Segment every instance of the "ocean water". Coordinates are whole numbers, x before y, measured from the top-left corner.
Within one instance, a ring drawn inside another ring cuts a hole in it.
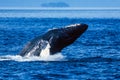
[[[120,10],[6,10],[2,9],[1,11],[0,9],[0,80],[54,80],[87,80],[85,79],[92,80],[119,80],[120,78],[120,14],[119,16]],[[43,34],[49,30],[54,28],[58,28],[77,23],[85,23],[89,25],[88,30],[79,38],[72,44],[69,46],[63,49],[62,52],[52,56],[49,56],[49,58],[31,57],[22,57],[18,55],[21,50],[26,44],[29,41],[38,36]]]

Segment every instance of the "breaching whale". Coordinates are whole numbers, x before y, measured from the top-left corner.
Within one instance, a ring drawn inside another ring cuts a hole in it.
[[[79,36],[83,34],[81,33],[83,33],[87,30],[88,26],[87,24],[73,24],[75,25],[70,25],[63,28],[54,29],[50,30],[46,33],[42,35],[35,38],[29,42],[28,43],[23,49],[20,53],[21,56],[29,56],[27,55],[32,56],[40,56],[43,49],[45,49],[47,46],[49,49],[50,55],[53,55],[58,52],[61,52],[62,49],[67,46],[71,44],[79,37],[81,37]]]

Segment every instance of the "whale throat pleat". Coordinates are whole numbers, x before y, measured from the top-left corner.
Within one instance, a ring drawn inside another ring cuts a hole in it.
[[[38,41],[34,47],[25,55],[26,57],[35,56],[46,57],[50,55],[50,45],[48,41],[44,40],[39,40],[41,41]]]
[[[47,48],[42,49],[40,55],[40,57],[48,57],[50,54],[50,44],[48,43],[46,47]]]

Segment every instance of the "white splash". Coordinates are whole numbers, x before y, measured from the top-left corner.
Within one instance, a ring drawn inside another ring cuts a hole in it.
[[[6,61],[11,60],[20,62],[33,61],[59,61],[63,60],[61,61],[65,60],[65,55],[64,57],[61,53],[53,54],[55,55],[50,55],[50,45],[48,42],[46,47],[41,50],[43,51],[41,51],[39,56],[35,56],[31,53],[33,52],[38,48],[40,47],[36,46],[37,47],[33,48],[33,50],[29,52],[26,56],[23,57],[19,55],[12,55],[0,56],[0,61]]]
[[[40,56],[35,56],[31,55],[31,52],[34,52],[35,49],[32,49],[34,50],[29,53],[24,57],[23,57],[19,55],[12,55],[0,56],[0,61],[6,61],[11,60],[20,62],[33,61],[61,61],[62,59],[62,62],[65,58],[65,56],[64,56],[60,53],[58,53],[54,55],[50,55],[50,44],[48,43],[46,47],[47,48],[45,48],[41,51]]]
[[[13,61],[24,62],[37,61],[64,61],[65,60],[65,56],[64,56],[60,53],[58,53],[54,55],[50,55],[47,57],[43,57],[33,56],[27,57],[23,57],[19,55],[10,55],[0,56],[0,61]]]

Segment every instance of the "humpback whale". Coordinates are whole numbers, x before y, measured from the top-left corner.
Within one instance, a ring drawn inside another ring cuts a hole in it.
[[[50,30],[46,33],[42,35],[35,38],[29,42],[28,43],[23,49],[20,53],[21,56],[41,56],[41,53],[45,55],[48,55],[41,52],[43,51],[43,50],[47,48],[48,48],[50,53],[48,54],[53,55],[57,53],[57,52],[61,52],[62,49],[67,46],[71,44],[87,30],[88,26],[87,24],[73,24],[75,25],[70,25],[63,28],[54,29]]]

